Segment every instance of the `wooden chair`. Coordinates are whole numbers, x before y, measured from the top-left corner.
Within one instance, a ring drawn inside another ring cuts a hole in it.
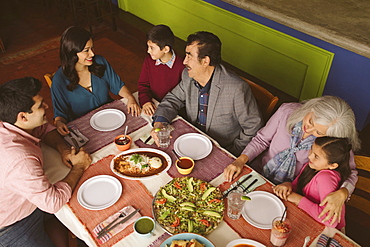
[[[278,97],[271,94],[268,90],[257,84],[243,77],[241,77],[242,79],[248,83],[257,102],[259,108],[262,114],[264,120],[267,121],[271,115],[279,99]]]
[[[362,246],[367,246],[370,242],[370,157],[355,155],[355,159],[356,167],[358,171],[358,181],[356,185],[355,190],[351,196],[350,200],[346,203],[346,234]]]
[[[45,79],[50,89],[52,84],[52,79],[55,73],[52,74],[46,74],[44,75],[44,79]]]

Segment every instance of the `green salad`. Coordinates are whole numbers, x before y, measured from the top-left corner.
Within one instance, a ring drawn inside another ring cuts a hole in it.
[[[219,189],[202,180],[191,177],[183,177],[179,178],[175,178],[170,182],[159,190],[154,198],[153,207],[154,215],[158,223],[171,234],[174,234],[184,232],[189,232],[206,235],[216,228],[223,219],[224,209],[224,203],[222,199],[222,195]]]

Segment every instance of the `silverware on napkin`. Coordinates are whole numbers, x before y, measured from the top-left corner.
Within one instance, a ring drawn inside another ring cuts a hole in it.
[[[246,181],[253,176],[251,175],[253,174],[250,174],[240,182],[236,182],[238,183],[234,186],[236,187],[234,187],[228,191],[223,195],[223,198],[226,198],[231,191],[235,190]]]
[[[68,133],[68,134],[71,139],[73,143],[74,148],[75,148],[77,154],[79,151],[79,145],[77,141],[71,134],[72,133]]]
[[[247,186],[243,191],[244,192],[249,193],[249,191],[250,193],[249,188],[251,188],[253,184],[254,185],[258,180],[257,178],[253,180],[252,183]]]
[[[85,140],[76,132],[78,131],[72,128],[69,128],[70,132],[71,132],[75,135],[79,142],[83,144],[84,142],[85,144]]]
[[[98,239],[102,237],[119,225],[124,223],[133,217],[140,209],[139,207],[138,209],[137,209],[126,217],[120,221],[115,224],[110,226],[111,227],[108,227],[109,225],[103,229],[103,230],[98,233],[97,237]],[[121,217],[118,217],[115,221],[119,218]]]

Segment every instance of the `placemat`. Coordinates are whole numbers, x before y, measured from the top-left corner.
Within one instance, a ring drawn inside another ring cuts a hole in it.
[[[135,117],[128,113],[127,106],[120,100],[116,100],[111,103],[106,104],[94,110],[79,118],[72,121],[67,124],[69,126],[76,126],[80,132],[84,135],[89,138],[90,141],[84,146],[87,152],[92,153],[107,145],[108,144],[112,143],[115,137],[124,133],[125,126],[128,126],[128,130],[127,134],[129,134],[148,124],[148,122],[141,117]],[[119,128],[115,130],[111,131],[98,131],[92,128],[90,124],[90,118],[97,112],[104,109],[116,109],[120,110],[125,113],[126,119],[124,124]]]
[[[299,208],[294,204],[289,202],[283,201],[284,205],[288,208],[287,211],[287,216],[290,220],[292,225],[292,231],[286,243],[286,246],[302,246],[306,236],[311,236],[311,241],[317,237],[324,230],[325,226],[321,224],[308,215],[307,213]],[[267,246],[272,246],[269,240],[270,238],[271,230],[261,229],[255,227],[251,225],[241,216],[239,219],[235,220],[230,219],[226,214],[224,219],[227,224],[233,229],[243,238],[251,239],[259,242]],[[255,191],[261,190],[262,191],[266,191],[272,193],[272,184],[268,182],[264,184],[264,185],[257,187]],[[229,188],[232,183],[230,182],[225,182],[218,187],[223,191]],[[250,168],[245,166],[241,174],[238,179],[242,176],[251,172],[253,170]]]
[[[177,170],[175,165],[176,158],[172,151],[174,147],[174,143],[178,137],[184,134],[189,133],[200,133],[199,131],[190,125],[182,119],[178,119],[171,123],[171,124],[175,129],[171,134],[172,137],[170,146],[166,148],[160,148],[155,145],[157,144],[147,145],[140,139],[134,142],[139,147],[155,148],[161,150],[165,152],[171,157],[173,165],[171,167],[168,171],[169,176],[174,177],[179,177],[190,176],[209,182],[221,174],[226,166],[233,162],[235,159],[223,150],[212,143],[212,150],[210,154],[205,158],[200,160],[195,160],[195,166],[191,174],[187,175],[181,175]]]
[[[136,208],[141,208],[140,213],[143,215],[153,217],[151,208],[153,197],[143,184],[139,181],[135,180],[128,180],[114,175],[109,166],[110,162],[114,157],[114,155],[110,155],[95,163],[86,170],[76,187],[69,203],[67,204],[72,210],[76,216],[85,227],[88,232],[92,236],[92,231],[95,227],[98,224],[124,207],[130,205]],[[122,195],[118,201],[112,206],[102,210],[89,210],[82,207],[77,200],[77,192],[82,183],[88,179],[98,175],[110,175],[115,177],[122,183]],[[98,246],[111,246],[133,232],[132,226],[127,227],[104,244],[98,244],[96,238],[92,237],[95,242]]]

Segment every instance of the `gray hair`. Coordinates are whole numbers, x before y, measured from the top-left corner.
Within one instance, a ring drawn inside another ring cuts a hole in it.
[[[326,136],[341,138],[348,138],[352,146],[352,150],[355,151],[360,148],[360,143],[356,129],[355,124],[355,116],[353,111],[349,105],[342,99],[338,97],[332,96],[322,96],[322,97],[311,99],[303,102],[302,106],[295,110],[289,117],[287,121],[287,126],[288,132],[291,132],[295,124],[303,120],[305,116],[309,113],[313,112],[313,121],[318,124],[326,126],[329,126],[326,133]]]

